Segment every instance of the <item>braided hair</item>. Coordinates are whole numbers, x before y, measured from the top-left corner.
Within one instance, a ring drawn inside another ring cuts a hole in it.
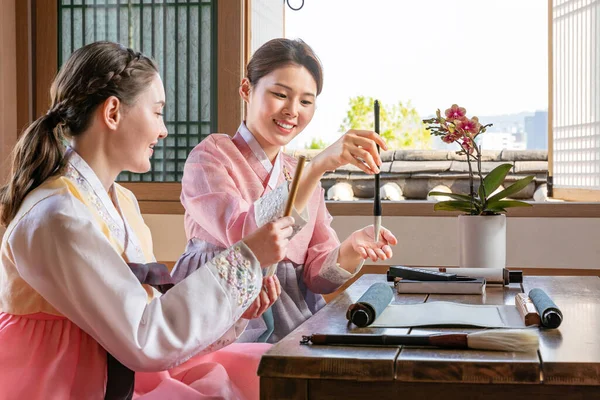
[[[20,137],[13,152],[11,168],[8,184],[0,189],[0,224],[7,226],[16,214],[26,195],[50,177],[61,174],[66,165],[64,157],[64,138],[81,135],[90,125],[94,111],[109,97],[116,96],[124,105],[132,105],[158,72],[155,62],[141,53],[112,42],[94,42],[75,51],[60,70],[51,87],[51,106],[47,113],[32,123]]]

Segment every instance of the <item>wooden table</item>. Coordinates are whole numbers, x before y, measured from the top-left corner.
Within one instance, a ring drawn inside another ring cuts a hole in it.
[[[261,384],[261,399],[427,399],[494,399],[524,400],[553,398],[568,399],[600,399],[600,277],[525,277],[523,284],[512,284],[506,287],[488,285],[485,296],[450,295],[395,295],[394,304],[406,304],[442,300],[473,304],[514,304],[515,294],[537,287],[544,289],[563,312],[564,320],[559,329],[540,331],[540,348],[538,352],[527,353],[392,347],[316,346],[299,344],[302,336],[317,333],[347,333],[350,328],[344,316],[348,306],[355,301],[375,282],[385,281],[385,275],[364,275],[324,308],[276,345],[262,358],[258,372]],[[422,329],[378,328],[352,328],[352,332],[400,334],[417,334],[427,331]]]

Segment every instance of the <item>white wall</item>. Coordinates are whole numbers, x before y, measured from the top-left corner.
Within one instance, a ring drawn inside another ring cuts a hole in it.
[[[600,248],[598,241],[600,230],[600,218],[509,218],[507,229],[507,265],[513,267],[600,269]],[[383,224],[397,236],[399,243],[394,249],[394,257],[385,263],[430,266],[456,266],[458,262],[457,239],[457,219],[450,217],[384,217]],[[183,227],[183,215],[147,215],[143,216],[153,234],[155,257],[161,261],[175,261],[185,248],[186,239]],[[349,236],[351,232],[373,222],[371,217],[356,217],[345,216],[334,218],[333,226],[342,241]],[[0,235],[4,234],[4,229],[0,227]]]
[[[507,228],[507,265],[512,267],[549,268],[600,269],[600,248],[598,241],[600,230],[600,218],[509,218]],[[394,249],[394,257],[385,263],[430,266],[456,266],[458,262],[457,237],[457,219],[452,217],[384,217],[383,224],[397,236],[399,243]],[[183,227],[183,215],[150,215],[143,216],[153,234],[155,257],[161,261],[175,261],[185,248],[186,239]],[[333,226],[342,241],[349,236],[351,232],[373,222],[371,217],[344,217],[334,217]],[[0,227],[0,235],[4,234],[4,229]]]
[[[507,229],[507,266],[518,267],[600,269],[600,247],[598,241],[600,230],[600,218],[509,218]],[[394,257],[387,263],[398,264],[433,266],[456,266],[458,262],[457,239],[457,219],[452,217],[384,217],[383,224],[397,236],[399,243],[394,250]],[[183,216],[165,215],[143,215],[152,232],[156,258],[162,261],[175,261],[184,248],[186,240],[183,225]],[[373,222],[371,217],[358,217],[344,216],[334,218],[333,226],[342,241],[353,231]]]

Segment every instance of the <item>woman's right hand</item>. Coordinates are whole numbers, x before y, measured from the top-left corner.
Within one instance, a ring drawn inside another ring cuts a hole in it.
[[[281,288],[280,283],[276,275],[263,278],[263,285],[259,294],[247,310],[242,314],[242,318],[249,319],[259,318],[265,311],[277,301],[281,293]]]
[[[250,249],[258,260],[262,267],[268,266],[279,262],[285,257],[290,236],[293,232],[294,217],[283,217],[273,222],[267,223],[252,233],[241,239]]]
[[[297,210],[302,211],[308,203],[314,191],[324,174],[328,171],[332,171],[345,165],[350,164],[354,165],[367,174],[374,174],[380,172],[379,167],[383,163],[377,149],[377,144],[384,150],[388,149],[382,138],[376,133],[372,131],[356,130],[349,130],[342,137],[315,156],[305,168],[302,174],[301,180],[299,185],[301,189],[297,195],[296,200],[294,205]]]

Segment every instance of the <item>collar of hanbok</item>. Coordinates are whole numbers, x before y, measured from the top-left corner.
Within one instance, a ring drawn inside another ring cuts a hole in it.
[[[268,174],[270,174],[268,185],[272,190],[277,186],[281,172],[282,166],[282,153],[280,149],[273,164],[272,164],[268,157],[259,143],[256,139],[252,132],[251,133],[243,121],[238,129],[239,133],[263,167]]]
[[[85,160],[71,147],[67,147],[65,157],[68,161],[67,169],[65,176],[71,179],[77,187],[80,192],[85,195],[90,206],[93,207],[107,225],[111,234],[123,247],[124,255],[128,262],[144,262],[144,257],[139,240],[128,223],[126,217],[123,213],[119,204],[119,198],[115,184],[111,185],[108,191],[105,189],[97,175]]]

